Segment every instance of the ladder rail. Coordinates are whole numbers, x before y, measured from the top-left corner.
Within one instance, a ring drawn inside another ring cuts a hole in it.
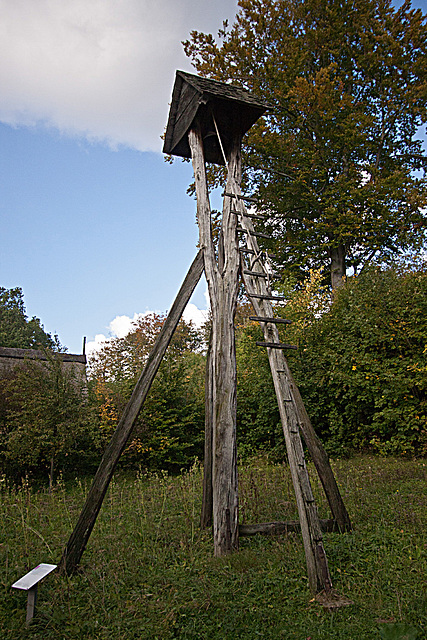
[[[306,559],[310,588],[315,592],[322,590],[329,592],[333,589],[325,551],[323,545],[323,537],[319,518],[309,478],[299,429],[297,409],[292,389],[288,383],[288,377],[277,371],[287,371],[287,362],[282,350],[274,348],[266,347],[280,413],[300,521]],[[269,289],[269,282],[244,273],[245,269],[243,256],[241,253],[241,271],[242,279],[257,316],[272,317],[274,314],[271,300],[264,296],[271,296]],[[239,222],[246,231],[245,241],[249,249],[253,250],[257,260],[261,255],[251,219],[245,216],[245,206],[243,200],[238,200],[238,206],[241,213]],[[266,343],[280,343],[277,325],[273,323],[263,323],[262,327]],[[262,268],[268,274],[268,270],[263,262]],[[251,293],[263,297],[251,297]],[[262,267],[260,261],[257,268]]]
[[[321,442],[313,428],[297,386],[285,359],[287,371],[288,384],[293,387],[295,406],[303,437],[309,450],[324,490],[327,499],[333,516],[340,530],[349,532],[352,528],[350,517],[344,503],[327,454]],[[241,248],[241,263],[244,264],[243,256],[248,255],[251,264],[263,264],[266,271],[271,270],[270,257],[268,253],[264,254],[259,250],[256,238],[251,236],[247,235],[246,240],[247,249]],[[243,202],[238,202],[241,213],[241,227],[253,228],[251,220],[245,217],[246,209]],[[252,286],[252,281],[245,276],[246,282],[253,287],[251,299],[253,306],[257,299],[262,299],[263,296],[255,294],[254,290],[260,291],[255,282]],[[269,298],[265,298],[259,308],[262,309],[263,315],[268,315],[268,310],[272,309],[271,305],[265,305]],[[266,281],[266,286],[269,291],[270,281]],[[264,322],[263,326],[265,334],[267,326]],[[264,264],[264,255],[267,265]],[[278,301],[283,298],[276,297]],[[261,290],[267,290],[263,286]]]

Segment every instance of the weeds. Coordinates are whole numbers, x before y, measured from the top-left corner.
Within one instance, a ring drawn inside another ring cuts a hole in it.
[[[62,482],[55,486],[50,496],[47,491],[33,492],[26,482],[18,489],[2,485],[1,521],[0,618],[1,637],[7,640],[24,638],[118,640],[221,639],[372,640],[384,638],[422,640],[427,635],[426,540],[427,466],[425,462],[361,457],[332,464],[356,529],[352,533],[325,535],[325,544],[335,588],[356,604],[330,614],[310,599],[303,550],[299,535],[241,539],[241,551],[225,558],[213,558],[210,532],[198,529],[201,493],[201,471],[198,466],[175,478],[165,474],[116,477],[109,490],[78,573],[70,577],[53,574],[40,586],[39,610],[30,628],[25,630],[25,594],[10,589],[11,583],[40,562],[57,563],[87,494],[87,482],[80,480],[67,487]],[[262,459],[239,469],[241,517],[246,523],[297,518],[288,467],[270,464]],[[320,485],[311,474],[321,517],[328,515]]]

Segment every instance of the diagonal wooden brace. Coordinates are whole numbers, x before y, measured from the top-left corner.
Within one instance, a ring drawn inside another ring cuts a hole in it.
[[[71,574],[76,570],[88,541],[116,466],[131,434],[134,425],[147,396],[164,355],[184,310],[203,272],[203,253],[201,249],[192,264],[182,285],[150,354],[144,368],[103,457],[94,479],[79,519],[63,552],[60,564],[60,570]]]

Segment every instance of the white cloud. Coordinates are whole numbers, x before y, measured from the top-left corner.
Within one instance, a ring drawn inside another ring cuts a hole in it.
[[[196,327],[199,327],[205,323],[207,319],[208,314],[208,310],[200,310],[195,304],[189,303],[183,313],[183,317],[186,322],[192,321]]]
[[[0,82],[2,89],[0,99],[0,121],[14,125],[33,125],[42,123],[65,133],[105,141],[113,146],[122,144],[141,150],[161,150],[160,136],[165,128],[175,69],[180,68],[191,70],[190,64],[183,54],[181,42],[194,29],[216,33],[224,18],[232,18],[236,11],[236,0],[150,0],[31,0],[0,0]]]
[[[109,340],[114,337],[123,338],[131,331],[135,323],[140,318],[153,313],[162,313],[160,312],[147,311],[143,313],[135,313],[133,318],[126,315],[117,316],[108,324],[109,335],[97,334],[94,339],[86,343],[86,355],[98,350]],[[188,322],[192,320],[196,327],[200,327],[206,320],[208,315],[208,310],[200,310],[194,303],[189,303],[185,309],[183,315],[184,320]]]
[[[135,313],[132,319],[131,317],[125,315],[117,316],[110,322],[109,327],[111,334],[116,337],[121,338],[125,337],[132,329],[135,322],[141,317],[152,312],[148,312],[144,314]]]
[[[94,340],[88,341],[86,343],[86,348],[85,350],[87,355],[88,355],[101,349],[103,345],[108,339],[104,334],[96,334]]]

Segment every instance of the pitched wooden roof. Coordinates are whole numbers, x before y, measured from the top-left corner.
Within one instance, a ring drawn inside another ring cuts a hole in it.
[[[243,136],[260,116],[267,110],[268,106],[244,89],[228,84],[200,77],[177,70],[165,138],[163,152],[173,155],[190,158],[191,154],[188,142],[188,133],[197,115],[201,124],[204,141],[204,149],[206,161],[218,164],[224,164],[223,158],[216,135],[212,135],[215,131],[213,120],[214,115],[221,136],[221,140],[226,152],[228,143],[236,132]]]

